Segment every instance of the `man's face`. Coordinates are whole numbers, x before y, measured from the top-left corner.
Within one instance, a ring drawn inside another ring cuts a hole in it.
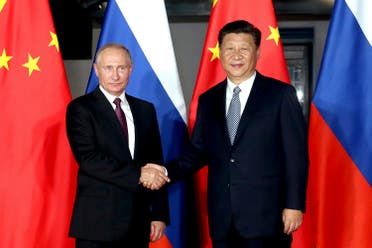
[[[119,96],[125,89],[128,83],[129,77],[131,73],[132,69],[132,64],[130,60],[129,56],[126,51],[116,48],[107,48],[101,52],[99,57],[94,65],[95,72],[99,80],[99,84],[110,94],[115,96]]]
[[[233,83],[238,84],[246,80],[252,75],[255,70],[256,64],[259,57],[259,48],[257,48],[254,42],[252,35],[244,33],[231,33],[226,35],[223,39],[222,44],[220,44],[220,59],[222,66],[226,72],[229,78]]]

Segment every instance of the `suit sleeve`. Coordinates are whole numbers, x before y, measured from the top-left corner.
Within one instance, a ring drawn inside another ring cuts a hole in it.
[[[285,207],[287,208],[305,211],[306,192],[309,160],[308,161],[307,130],[306,125],[299,102],[298,102],[295,89],[291,86],[286,88],[287,90],[283,96],[280,113],[281,131],[282,143],[285,162],[285,182],[286,186]]]
[[[131,159],[119,159],[113,154],[122,152],[120,149],[111,144],[107,144],[108,147],[106,153],[103,152],[102,147],[97,138],[97,132],[102,132],[102,130],[95,130],[94,118],[100,118],[92,114],[85,105],[80,102],[71,102],[67,109],[66,120],[67,134],[73,154],[79,165],[79,173],[84,173],[95,179],[117,185],[118,186],[127,190],[135,190],[137,189],[140,176],[140,167],[135,165]]]
[[[207,153],[205,147],[203,135],[203,120],[204,112],[203,96],[200,96],[198,106],[196,121],[193,130],[191,138],[191,143],[189,148],[186,154],[178,159],[170,162],[165,165],[167,168],[171,181],[183,180],[190,176],[198,170],[204,166],[208,164],[208,160]]]
[[[155,109],[153,105],[151,105],[151,110],[148,115],[149,119],[148,122],[151,123],[152,131],[148,134],[152,136],[146,138],[151,141],[151,148],[146,150],[146,156],[148,156],[147,161],[144,161],[145,163],[150,162],[161,164],[164,162],[163,155],[161,139]],[[151,221],[164,221],[167,225],[170,223],[169,216],[168,195],[167,186],[163,186],[161,189],[150,192],[151,196]]]

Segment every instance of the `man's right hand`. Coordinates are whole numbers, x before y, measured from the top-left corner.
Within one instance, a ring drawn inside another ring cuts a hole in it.
[[[156,164],[147,164],[147,165],[141,168],[141,172],[140,183],[145,187],[152,190],[157,190],[161,188],[165,183],[170,182],[170,180],[166,175],[166,171],[164,167]]]

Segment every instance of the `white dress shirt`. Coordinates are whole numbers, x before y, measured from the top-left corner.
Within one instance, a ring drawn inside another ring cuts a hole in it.
[[[250,93],[253,85],[254,80],[256,76],[256,72],[254,72],[251,77],[244,81],[238,85],[234,84],[228,77],[227,80],[226,99],[226,109],[225,107],[226,112],[225,115],[227,115],[227,113],[232,97],[233,93],[233,89],[237,86],[242,90],[239,94],[240,104],[241,102],[240,116],[243,112],[245,107]]]

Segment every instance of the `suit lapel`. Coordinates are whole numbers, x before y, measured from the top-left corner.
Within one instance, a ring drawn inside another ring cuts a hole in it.
[[[114,128],[120,128],[120,124],[111,105],[104,95],[99,89],[100,88],[96,88],[92,93],[95,99],[95,103],[94,103],[100,113],[103,120],[107,121],[110,126]]]
[[[95,98],[95,102],[94,104],[97,108],[98,109],[98,113],[100,113],[100,117],[105,124],[105,128],[110,132],[111,130],[116,133],[120,133],[120,138],[123,142],[123,146],[125,146],[128,153],[130,156],[130,153],[128,145],[125,138],[119,121],[112,106],[104,95],[98,87],[92,92],[93,97]]]
[[[264,86],[263,77],[260,73],[256,72],[256,77],[253,83],[252,88],[245,107],[240,120],[235,140],[235,144],[237,142],[246,128],[246,127],[249,122],[251,113],[256,111],[255,110],[260,107],[259,106],[259,100],[263,98],[264,90]]]
[[[224,142],[226,145],[227,143],[229,147],[231,146],[230,141],[227,125],[226,118],[226,96],[227,80],[225,79],[220,86],[215,96],[215,103],[216,115],[217,123],[220,129],[221,133],[223,133],[224,138]]]

